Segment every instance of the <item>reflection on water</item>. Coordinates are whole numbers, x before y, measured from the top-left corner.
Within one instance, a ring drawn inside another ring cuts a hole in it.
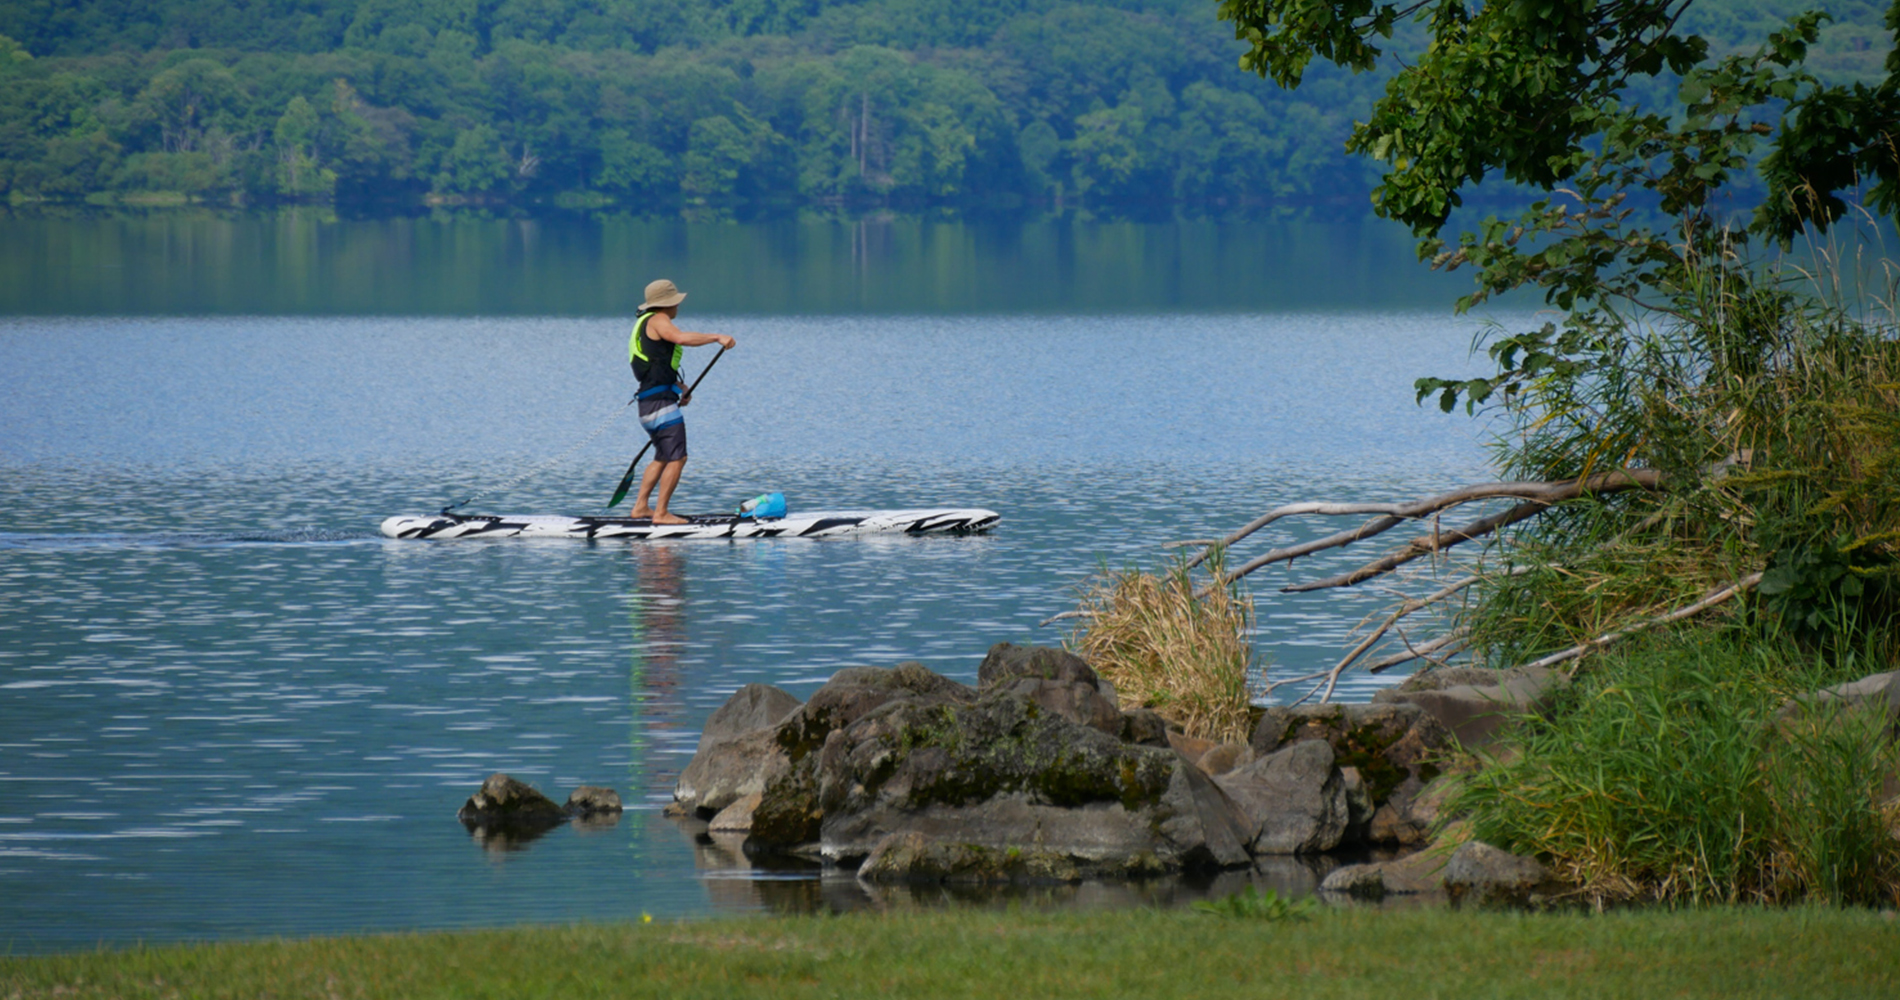
[[[1342,865],[1386,860],[1399,856],[1395,851],[1367,850],[1320,856],[1264,856],[1250,868],[1168,878],[1060,883],[874,883],[858,880],[853,872],[790,857],[748,856],[743,852],[744,835],[710,832],[704,820],[680,818],[669,820],[693,849],[693,862],[717,908],[728,911],[760,910],[784,914],[838,913],[865,910],[895,910],[959,905],[1018,905],[1042,908],[1182,907],[1197,901],[1222,898],[1251,887],[1258,892],[1273,891],[1286,898],[1313,896],[1323,878]],[[1401,906],[1432,901],[1424,897],[1393,900]]]
[[[683,734],[697,741],[697,733],[681,734],[675,730],[683,713],[681,659],[687,640],[684,618],[686,607],[683,554],[679,550],[680,543],[659,542],[627,547],[628,558],[636,563],[633,587],[628,596],[630,683],[634,722],[630,735],[631,761],[629,777],[659,783],[676,779],[685,762],[655,771],[649,780],[642,772],[649,766],[648,743],[659,736],[678,740]]]
[[[639,307],[647,280],[670,275],[693,296],[694,309],[733,314],[1111,313],[1186,310],[1240,311],[1440,308],[1466,290],[1466,281],[1421,267],[1404,227],[1367,217],[1344,220],[1093,222],[1072,218],[951,221],[931,217],[795,218],[741,224],[657,219],[565,217],[494,219],[466,216],[348,220],[313,208],[246,214],[188,210],[141,213],[53,214],[0,208],[0,315],[627,315]]]

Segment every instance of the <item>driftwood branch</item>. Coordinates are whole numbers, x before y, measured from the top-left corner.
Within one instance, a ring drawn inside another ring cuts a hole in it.
[[[1366,672],[1375,674],[1416,659],[1448,656],[1462,648],[1468,634],[1464,628],[1457,628],[1439,638],[1417,646],[1407,645],[1406,651],[1377,660],[1367,665]]]
[[[1327,680],[1321,702],[1329,701],[1340,677],[1404,618],[1416,612],[1449,599],[1486,577],[1481,574],[1474,574],[1458,580],[1424,597],[1406,599],[1326,673]],[[1402,661],[1386,662],[1379,670],[1423,655],[1407,640],[1408,653]],[[1506,571],[1505,576],[1518,575],[1540,567],[1532,566],[1520,566]]]
[[[1418,519],[1465,503],[1493,499],[1543,500],[1547,505],[1592,492],[1614,492],[1631,488],[1657,489],[1660,485],[1660,475],[1654,470],[1630,470],[1595,475],[1582,480],[1506,482],[1471,485],[1408,503],[1368,503],[1358,504],[1311,502],[1287,504],[1270,511],[1220,540],[1197,540],[1172,545],[1203,544],[1208,549],[1187,562],[1190,568],[1205,560],[1217,548],[1228,547],[1279,519],[1300,515],[1347,516],[1363,514],[1383,514],[1368,525],[1392,520],[1375,530],[1333,543],[1338,546],[1383,531],[1407,519]],[[1251,564],[1230,574],[1230,579],[1245,575],[1258,567]]]
[[[1343,514],[1385,512],[1358,527],[1306,543],[1272,550],[1221,576],[1222,586],[1273,563],[1282,562],[1378,535],[1408,520],[1416,520],[1462,504],[1487,499],[1512,498],[1524,501],[1506,510],[1449,532],[1437,531],[1408,543],[1395,553],[1341,576],[1286,588],[1290,592],[1349,586],[1382,574],[1416,558],[1482,536],[1532,516],[1556,504],[1588,494],[1620,492],[1631,489],[1660,489],[1662,476],[1655,470],[1628,470],[1596,475],[1587,478],[1549,482],[1494,483],[1467,487],[1404,505],[1338,504],[1294,504],[1281,507],[1257,520],[1264,522],[1298,513]]]
[[[1409,541],[1396,551],[1346,573],[1323,579],[1284,587],[1282,592],[1301,592],[1350,586],[1389,572],[1404,564],[1427,555],[1438,553],[1467,541],[1489,535],[1502,528],[1534,516],[1548,508],[1550,504],[1540,501],[1529,501],[1515,505],[1504,511],[1478,519],[1462,527],[1449,530],[1437,530]]]

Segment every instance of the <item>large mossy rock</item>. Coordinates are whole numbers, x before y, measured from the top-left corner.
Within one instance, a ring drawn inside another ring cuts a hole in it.
[[[1096,728],[1111,735],[1120,736],[1125,728],[1118,695],[1113,685],[1099,676],[1084,660],[1062,649],[1000,643],[992,647],[979,669],[979,692],[986,694],[1002,692],[1030,701],[1064,719]]]
[[[863,874],[877,878],[960,877],[973,879],[1075,877],[1212,869],[1247,863],[1248,824],[1208,777],[1172,752],[1125,744],[1104,732],[1054,715],[1034,702],[1002,691],[970,704],[898,704],[864,717],[828,741],[818,761],[821,854],[840,863],[881,855]]]
[[[712,816],[736,801],[761,792],[765,783],[790,763],[776,738],[780,724],[802,705],[794,696],[780,689],[762,684],[747,684],[732,695],[708,720],[693,758],[681,774],[674,792],[675,802],[684,809],[704,817]]]
[[[1171,750],[1125,743],[1109,731],[1074,719],[1021,686],[1022,680],[1088,686],[1091,699],[1113,693],[1060,656],[1006,653],[992,658],[983,695],[910,664],[883,672],[843,671],[780,727],[778,737],[792,765],[768,782],[754,815],[748,850],[817,853],[836,863],[855,865],[870,879],[1043,880],[1219,868],[1248,862],[1249,823],[1213,782]]]
[[[915,662],[904,662],[892,668],[854,667],[839,671],[804,704],[787,716],[768,737],[783,765],[766,774],[760,784],[761,800],[753,811],[749,850],[766,853],[817,854],[822,814],[818,800],[817,759],[828,738],[881,706],[900,701],[914,704],[969,703],[977,698],[975,689],[935,673]]]
[[[899,700],[933,705],[942,702],[968,703],[976,700],[977,690],[934,672],[916,662],[903,662],[892,668],[852,667],[839,671],[798,710],[783,720],[778,729],[776,741],[794,763],[822,748],[830,733],[844,728],[883,705]]]

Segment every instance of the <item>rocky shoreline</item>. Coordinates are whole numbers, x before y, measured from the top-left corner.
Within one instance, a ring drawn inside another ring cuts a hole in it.
[[[1078,657],[1059,649],[1001,644],[989,651],[973,688],[912,663],[841,670],[805,702],[768,685],[742,687],[709,719],[694,757],[679,779],[669,813],[705,821],[708,833],[741,838],[748,857],[783,855],[816,860],[869,882],[1034,883],[1261,870],[1305,869],[1319,886],[1361,896],[1406,893],[1522,897],[1548,881],[1536,862],[1449,842],[1428,845],[1446,785],[1434,761],[1459,732],[1470,746],[1494,730],[1499,711],[1521,711],[1542,696],[1548,677],[1484,675],[1493,685],[1424,684],[1369,705],[1265,709],[1248,744],[1218,744],[1185,736],[1149,709],[1120,710],[1115,689]],[[1342,866],[1340,855],[1364,856],[1368,849],[1418,852],[1421,858]]]
[[[665,811],[700,837],[755,865],[814,864],[866,887],[1055,885],[1180,875],[1219,880],[1250,873],[1291,890],[1362,899],[1408,896],[1474,902],[1535,903],[1569,892],[1542,864],[1470,838],[1467,825],[1442,813],[1456,775],[1441,773],[1442,762],[1493,743],[1507,717],[1544,709],[1565,678],[1551,671],[1442,668],[1422,673],[1362,704],[1263,708],[1247,743],[1216,743],[1187,736],[1149,709],[1122,710],[1114,686],[1064,649],[1001,644],[991,648],[972,687],[913,663],[842,669],[805,701],[770,685],[746,685],[713,713]],[[583,785],[561,806],[507,775],[494,775],[457,815],[478,839],[507,848],[565,821],[608,823],[620,813],[620,798],[610,790]],[[1900,714],[1900,675],[1890,673],[1815,694],[1818,700],[1876,701]]]

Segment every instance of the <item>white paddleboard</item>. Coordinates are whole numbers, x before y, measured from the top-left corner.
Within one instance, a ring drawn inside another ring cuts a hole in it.
[[[393,539],[426,539],[529,537],[588,539],[715,539],[830,536],[872,534],[976,533],[987,530],[1001,520],[997,512],[976,508],[922,508],[901,510],[815,512],[760,519],[731,514],[688,515],[689,523],[680,525],[654,525],[650,520],[615,517],[571,517],[555,515],[471,515],[449,514],[391,517],[381,523],[381,533]]]

